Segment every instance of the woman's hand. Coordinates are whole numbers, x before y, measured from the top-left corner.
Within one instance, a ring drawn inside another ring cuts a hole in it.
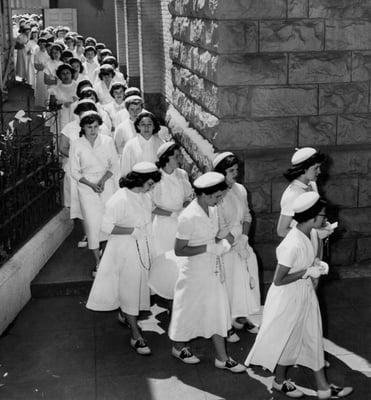
[[[34,66],[37,71],[41,71],[45,68],[44,67],[43,65],[39,63],[35,63]]]
[[[96,184],[92,183],[91,182],[89,186],[93,189],[94,192],[98,193],[102,193],[102,191],[103,191],[101,187],[98,183]]]

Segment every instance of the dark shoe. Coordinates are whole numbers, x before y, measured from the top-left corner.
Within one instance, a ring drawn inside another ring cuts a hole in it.
[[[351,387],[339,387],[333,384],[330,384],[330,388],[327,390],[318,390],[317,393],[319,399],[335,399],[342,398],[347,396],[353,392],[353,388]]]
[[[296,387],[290,380],[285,380],[282,384],[278,384],[274,379],[273,381],[272,387],[276,390],[281,392],[287,396],[293,398],[298,398],[303,397],[304,393],[298,389]]]
[[[187,364],[196,364],[200,362],[200,359],[193,354],[188,347],[184,347],[180,350],[177,350],[174,346],[172,349],[172,355],[177,358],[179,359],[183,362]]]
[[[143,338],[138,339],[136,340],[132,338],[130,340],[130,344],[133,349],[140,355],[151,355],[151,350]]]

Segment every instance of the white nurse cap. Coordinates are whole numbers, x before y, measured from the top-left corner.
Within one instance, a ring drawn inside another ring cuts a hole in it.
[[[297,150],[292,157],[291,161],[292,165],[296,165],[301,163],[305,161],[314,155],[317,151],[316,149],[309,147],[303,147],[305,148],[297,149]]]
[[[233,153],[228,151],[226,152],[220,153],[214,158],[213,163],[212,162],[214,168],[224,159],[229,156],[233,155]]]
[[[141,173],[146,174],[144,173],[149,173],[153,172],[158,171],[158,169],[154,163],[145,161],[144,162],[140,162],[134,165],[132,169],[133,172]]]
[[[175,142],[171,141],[167,142],[166,142],[159,147],[157,151],[157,157],[159,158],[171,147],[176,144]]]
[[[224,175],[216,172],[207,172],[196,179],[193,183],[194,187],[197,188],[202,189],[214,186],[224,181],[225,179]]]
[[[316,192],[306,192],[297,197],[293,204],[293,211],[296,213],[301,213],[311,208],[320,198],[319,194]]]

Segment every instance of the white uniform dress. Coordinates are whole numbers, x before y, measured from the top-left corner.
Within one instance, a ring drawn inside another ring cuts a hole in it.
[[[114,100],[110,93],[110,87],[107,87],[103,80],[98,79],[100,81],[96,81],[93,86],[94,90],[95,90],[101,105],[105,105],[113,101]],[[112,81],[111,84],[112,86]]]
[[[72,102],[71,103],[75,100],[76,96],[76,92],[77,86],[76,81],[73,81],[69,84],[64,84],[59,81],[57,85],[51,86],[48,90],[49,96],[54,95],[60,105],[60,103]],[[66,124],[70,122],[74,119],[74,115],[72,107],[72,103],[70,106],[65,106],[62,104],[62,108],[58,110],[58,130],[63,129]]]
[[[318,193],[316,182],[310,181],[308,185],[296,179],[295,178],[285,190],[282,195],[280,204],[281,206],[281,215],[293,217],[294,216],[293,205],[296,199],[302,194],[308,191],[314,191]],[[313,229],[311,233],[313,243],[316,243],[316,255],[322,258],[322,242],[318,240],[318,236],[317,231]],[[291,228],[297,225],[296,221],[292,219],[290,226]]]
[[[98,62],[94,60],[92,61],[94,62],[89,62],[87,61],[83,63],[84,71],[87,76],[87,79],[93,84],[94,84],[94,80],[95,76],[94,77],[95,71],[96,69],[100,67]]]
[[[62,165],[65,173],[64,176],[63,188],[64,200],[64,207],[70,207],[70,215],[71,219],[78,218],[82,219],[81,211],[79,205],[77,190],[77,185],[72,183],[71,179],[70,158],[68,157],[63,157],[62,161]],[[79,121],[74,119],[74,120],[65,125],[61,132],[65,136],[69,139],[70,145],[71,147],[71,143],[79,138],[79,134],[81,130],[79,123]],[[110,136],[110,133],[107,128],[104,124],[99,126],[99,134],[106,135]],[[75,199],[71,200],[72,196]]]
[[[116,147],[119,155],[121,156],[126,143],[131,139],[137,136],[137,133],[135,129],[134,122],[129,118],[125,119],[119,124],[116,126],[114,134],[114,138]]]
[[[176,283],[171,320],[169,328],[169,336],[172,341],[185,342],[197,337],[209,338],[216,334],[226,338],[228,331],[231,327],[231,322],[227,291],[224,280],[223,268],[219,257],[208,252],[190,257],[184,257],[185,262],[181,268],[179,277]],[[188,246],[198,246],[214,242],[218,229],[217,207],[209,207],[209,217],[198,203],[196,198],[184,210],[180,215],[176,238],[188,241]]]
[[[87,308],[97,311],[107,311],[114,310],[120,307],[122,311],[131,315],[138,315],[140,310],[150,310],[150,291],[148,285],[148,273],[150,252],[151,226],[151,214],[153,205],[150,195],[145,193],[136,193],[125,187],[117,191],[106,204],[102,227],[107,233],[112,231],[115,224],[124,227],[136,227],[141,226],[147,233],[147,239],[136,240],[130,235],[119,235],[111,234],[104,253],[87,302]]]
[[[44,71],[43,70],[39,71],[36,71],[35,88],[35,105],[45,107],[48,99],[48,93],[47,88],[44,82]],[[46,50],[41,52],[38,46],[35,51],[34,60],[34,64],[41,64],[45,68],[46,63],[50,60],[50,58]]]
[[[310,278],[308,279],[301,279],[285,285],[277,286],[273,283],[268,292],[263,314],[262,324],[258,333],[254,344],[245,362],[246,365],[253,364],[262,366],[273,372],[277,364],[288,366],[298,364],[317,371],[324,367],[324,353],[321,316],[316,293]],[[289,268],[291,273],[306,269],[313,264],[315,257],[315,247],[310,239],[294,226],[276,249],[278,263]]]
[[[252,248],[248,243],[246,236],[240,238],[241,242],[240,244],[244,247],[243,251],[239,251],[239,245],[234,246],[228,253],[222,255],[225,269],[226,283],[231,310],[231,314],[232,318],[243,317],[248,317],[260,310],[260,300],[259,277],[257,258]],[[234,183],[218,206],[219,219],[220,229],[230,233],[233,229],[241,234],[243,222],[251,222],[251,216],[247,200],[247,193],[245,188],[240,183]],[[255,284],[250,286],[250,281]]]
[[[77,185],[78,198],[85,227],[85,231],[87,236],[89,249],[98,249],[100,241],[106,240],[107,236],[101,230],[101,226],[104,208],[105,204],[117,189],[117,178],[118,160],[116,150],[112,138],[105,135],[98,134],[93,147],[84,136],[72,142],[70,152],[71,174]],[[96,184],[108,170],[114,175],[105,182],[104,191],[101,193],[96,193],[87,185],[78,181],[83,177]]]
[[[155,257],[153,261],[153,265],[150,272],[149,283],[152,290],[160,296],[168,299],[172,299],[174,295],[174,289],[179,273],[179,258],[175,257],[174,250],[175,237],[177,231],[178,219],[177,217],[183,209],[184,202],[192,199],[192,188],[187,173],[183,170],[177,167],[170,175],[163,171],[161,181],[154,187],[153,193],[153,197],[155,205],[167,211],[175,212],[174,216],[167,216],[155,215],[153,222],[153,231],[154,253]]]
[[[110,117],[113,129],[116,129],[122,122],[126,120],[130,117],[128,112],[123,101],[121,104],[116,103],[115,99],[113,101],[105,105],[104,108]]]
[[[121,176],[127,175],[132,169],[132,168],[136,163],[144,161],[153,162],[153,163],[157,161],[157,151],[160,146],[164,143],[162,139],[159,138],[157,134],[152,135],[147,141],[140,133],[137,136],[129,140],[126,144],[123,150],[121,158]]]

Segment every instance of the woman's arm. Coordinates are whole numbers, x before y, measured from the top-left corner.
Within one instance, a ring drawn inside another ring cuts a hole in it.
[[[59,150],[61,154],[65,157],[69,157],[69,153],[70,145],[69,139],[62,133],[60,136],[59,141]]]
[[[276,286],[280,286],[289,284],[290,283],[294,282],[302,278],[306,272],[306,270],[302,270],[291,274],[289,274],[290,268],[282,265],[278,264],[276,268],[276,269],[273,281]]]
[[[207,248],[207,246],[206,245],[194,246],[188,246],[188,240],[185,240],[176,238],[175,243],[174,251],[176,256],[186,257],[193,256],[205,253]]]
[[[292,218],[291,216],[283,215],[281,214],[279,218],[278,224],[277,227],[277,233],[279,237],[284,237],[287,235],[291,228],[290,227],[291,221],[292,223]]]

